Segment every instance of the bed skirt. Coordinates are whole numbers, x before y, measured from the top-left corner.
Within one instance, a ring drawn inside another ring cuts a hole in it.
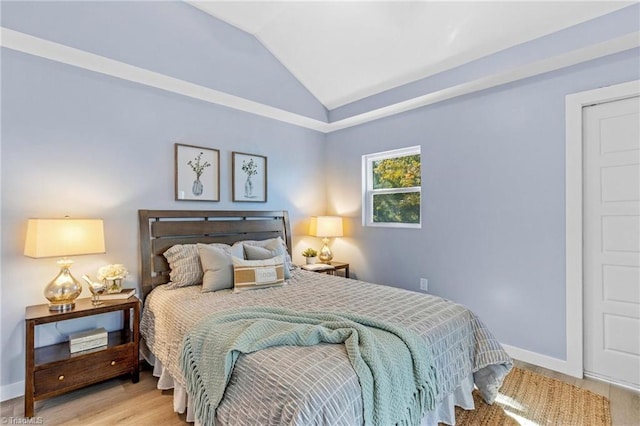
[[[433,411],[429,411],[422,420],[421,426],[437,426],[440,422],[451,426],[455,425],[455,406],[468,410],[474,409],[474,402],[472,394],[474,386],[473,374],[469,374],[458,386],[455,391],[438,403]],[[168,390],[173,389],[173,411],[182,414],[186,413],[186,420],[189,422],[194,422],[196,426],[201,426],[196,420],[193,411],[193,406],[187,393],[185,388],[173,379],[166,369],[163,368],[162,364],[143,344],[142,354],[147,362],[153,366],[153,376],[158,378],[157,388],[161,390]]]

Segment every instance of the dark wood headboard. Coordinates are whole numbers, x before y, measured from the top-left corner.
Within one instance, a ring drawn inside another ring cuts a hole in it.
[[[244,240],[262,240],[281,236],[286,243],[291,255],[291,235],[288,211],[238,211],[162,210],[139,210],[141,275],[141,287],[143,299],[155,286],[169,282],[169,266],[163,254],[167,249],[176,244],[215,243],[231,244]]]

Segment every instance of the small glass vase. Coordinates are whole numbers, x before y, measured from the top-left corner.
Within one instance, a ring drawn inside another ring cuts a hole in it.
[[[199,176],[193,183],[192,187],[192,191],[193,195],[198,196],[202,195],[203,193],[203,185],[199,178]]]
[[[122,289],[122,281],[121,277],[116,279],[104,279],[104,283],[106,287],[107,290],[106,290],[108,294],[119,293]]]
[[[244,194],[245,198],[252,198],[253,196],[253,183],[251,177],[251,175],[247,175],[247,178],[245,182],[244,190]]]

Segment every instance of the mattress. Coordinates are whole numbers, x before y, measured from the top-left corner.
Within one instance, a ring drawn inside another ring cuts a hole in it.
[[[164,377],[159,386],[166,388],[169,381],[179,390],[175,396],[183,401],[173,405],[177,412],[187,404],[188,396],[181,395],[186,384],[178,362],[183,337],[199,321],[209,313],[229,310],[244,306],[273,306],[305,311],[353,312],[406,327],[424,338],[436,369],[438,412],[447,412],[450,418],[453,403],[470,407],[470,391],[474,382],[486,400],[491,403],[512,364],[511,359],[481,321],[469,309],[441,298],[400,289],[301,270],[293,270],[291,280],[283,287],[234,294],[231,290],[203,293],[198,286],[175,289],[159,286],[146,297],[141,323],[141,335]],[[228,383],[225,395],[216,413],[216,424],[231,425],[258,424],[265,425],[362,424],[362,401],[358,379],[348,359],[343,345],[323,344],[311,347],[284,346],[270,348],[241,356]],[[443,419],[435,413],[428,413],[424,420],[428,423]]]

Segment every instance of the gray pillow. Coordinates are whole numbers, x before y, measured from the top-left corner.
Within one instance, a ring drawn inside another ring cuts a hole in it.
[[[185,245],[174,245],[163,253],[168,262],[170,267],[170,282],[167,288],[177,288],[195,285],[199,285],[202,281],[202,270],[197,248],[195,244],[189,244]]]
[[[280,237],[264,240],[250,240],[240,241],[245,249],[245,257],[246,255],[246,247],[250,246],[255,247],[259,247],[271,249],[275,249],[277,247],[281,247],[284,260],[285,269],[293,270],[291,255],[290,257],[285,241]]]
[[[233,288],[233,256],[242,258],[242,246],[227,247],[216,245],[197,244],[197,247],[203,272],[202,285],[201,292],[207,292]]]
[[[170,282],[167,287],[172,289],[201,284],[203,279],[203,272],[199,252],[196,244],[186,244],[182,245],[178,244],[171,247],[163,253],[169,264],[170,268]],[[220,243],[213,243],[207,245],[221,248],[228,251],[237,257],[243,258],[243,249],[241,244],[237,243],[232,246]]]
[[[277,256],[281,256],[284,261],[284,279],[291,279],[290,267],[287,263],[286,258],[287,252],[283,245],[276,238],[269,243],[262,247],[255,245],[243,244],[244,248],[244,252],[247,260],[264,260],[271,259]]]

